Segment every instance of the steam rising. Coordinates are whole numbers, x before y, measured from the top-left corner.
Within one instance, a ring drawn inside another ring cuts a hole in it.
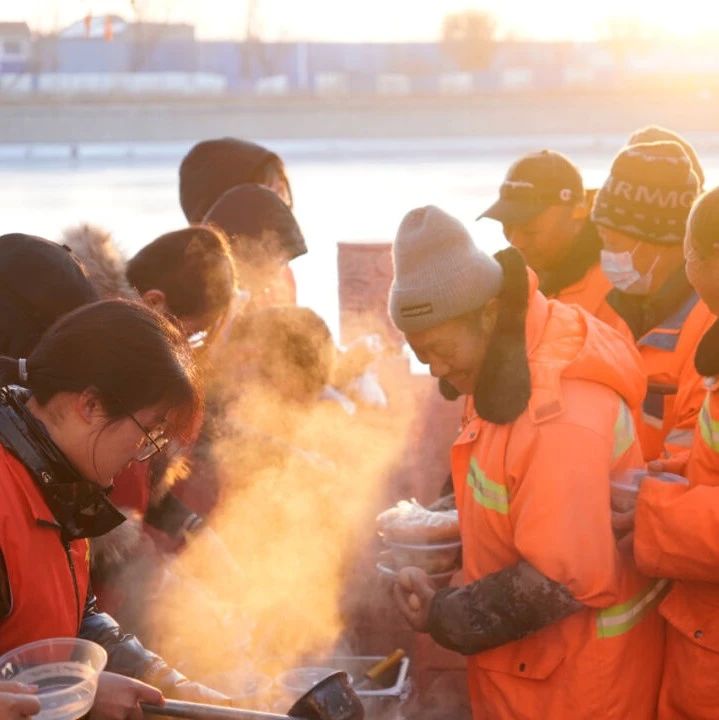
[[[399,392],[390,398],[389,410],[364,409],[350,417],[337,403],[325,401],[298,403],[288,397],[287,388],[297,388],[296,365],[277,359],[277,353],[262,352],[263,342],[276,342],[254,331],[233,342],[217,368],[216,379],[222,391],[225,408],[223,436],[212,445],[212,457],[219,472],[221,497],[210,522],[211,530],[202,532],[172,561],[150,621],[154,636],[147,644],[195,680],[232,670],[262,673],[273,677],[309,657],[328,654],[345,630],[343,597],[355,562],[374,540],[374,516],[387,503],[388,481],[402,459],[417,407]],[[368,584],[374,583],[374,567],[365,564]],[[362,587],[355,577],[353,588]],[[247,355],[249,336],[252,353]]]

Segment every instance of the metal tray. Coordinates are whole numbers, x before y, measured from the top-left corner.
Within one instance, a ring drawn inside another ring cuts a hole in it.
[[[409,657],[404,657],[394,669],[395,674],[393,683],[385,687],[373,689],[362,689],[357,687],[362,680],[364,672],[383,658],[383,656],[334,656],[323,660],[320,664],[346,671],[354,679],[354,689],[360,697],[371,698],[402,698],[407,694],[409,687],[408,675],[410,662]]]

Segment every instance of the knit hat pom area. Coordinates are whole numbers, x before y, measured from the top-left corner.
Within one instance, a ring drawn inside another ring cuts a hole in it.
[[[390,292],[389,305],[391,318],[399,330],[406,333],[423,331],[481,307],[490,299],[498,295],[502,286],[503,270],[497,261],[477,248],[468,232],[458,220],[435,206],[414,209],[406,215],[399,228],[393,246],[394,277]]]
[[[656,244],[679,244],[683,240],[686,221],[690,210],[699,190],[699,181],[691,166],[691,162],[680,144],[673,142],[641,143],[624,148],[614,160],[609,177],[598,192],[592,211],[592,219],[595,223]]]

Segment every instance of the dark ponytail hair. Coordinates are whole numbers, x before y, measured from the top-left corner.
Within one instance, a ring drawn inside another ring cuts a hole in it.
[[[227,308],[233,297],[235,286],[235,274],[234,263],[230,247],[223,233],[211,227],[199,225],[167,233],[159,237],[140,250],[127,264],[126,275],[129,283],[142,294],[154,288],[164,293],[169,311],[177,317],[213,313],[222,314]]]
[[[164,404],[171,411],[168,434],[188,439],[194,433],[202,408],[202,394],[198,373],[189,347],[181,332],[159,314],[139,303],[122,300],[107,300],[83,306],[62,317],[41,338],[26,360],[27,379],[20,377],[21,369],[17,358],[0,357],[0,385],[21,384],[30,389],[38,403],[43,406],[60,392],[80,393],[87,389],[94,389],[111,422],[148,407]]]

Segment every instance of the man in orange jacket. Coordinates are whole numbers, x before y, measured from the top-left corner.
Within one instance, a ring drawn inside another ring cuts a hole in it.
[[[613,162],[610,175],[595,198],[592,216],[604,245],[601,258],[602,268],[614,287],[607,299],[633,333],[643,359],[648,379],[648,391],[643,403],[639,433],[645,459],[649,461],[677,453],[685,453],[691,443],[696,420],[704,395],[701,379],[693,367],[693,353],[699,341],[712,322],[711,313],[690,285],[685,275],[682,243],[687,215],[698,192],[698,180],[682,147],[673,141],[635,144],[622,150]]]
[[[687,468],[689,487],[647,479],[641,485],[634,519],[625,502],[622,508],[636,524],[633,544],[635,560],[643,570],[653,576],[675,579],[672,590],[660,606],[660,612],[668,622],[665,661],[658,716],[662,720],[714,720],[719,699],[719,542],[719,381],[719,321],[715,321],[700,343],[695,360],[697,371],[707,377],[708,392],[701,412]],[[719,188],[700,198],[690,216],[685,244],[687,275],[714,315],[719,315]],[[627,531],[626,513],[616,517],[617,530]]]
[[[620,322],[615,312],[605,301],[612,285],[601,270],[599,261],[602,243],[589,216],[593,194],[585,191],[581,175],[577,167],[565,156],[558,152],[543,150],[522,157],[510,167],[500,189],[499,199],[478,218],[487,217],[502,223],[505,236],[510,244],[521,252],[528,266],[538,274],[540,291],[546,296],[567,303],[576,303],[592,314],[616,327]]]
[[[394,245],[394,279],[390,296],[391,316],[419,358],[439,380],[445,395],[467,395],[466,419],[452,450],[452,473],[462,536],[465,586],[436,591],[425,573],[417,568],[402,568],[394,594],[401,611],[416,630],[429,632],[439,644],[469,656],[469,685],[474,719],[653,719],[661,667],[663,629],[655,608],[667,584],[642,577],[629,557],[619,555],[612,532],[609,503],[610,474],[642,463],[630,412],[642,401],[644,380],[639,356],[631,343],[578,307],[544,298],[518,252],[511,248],[491,258],[478,250],[461,224],[435,206],[410,211],[401,224]]]

